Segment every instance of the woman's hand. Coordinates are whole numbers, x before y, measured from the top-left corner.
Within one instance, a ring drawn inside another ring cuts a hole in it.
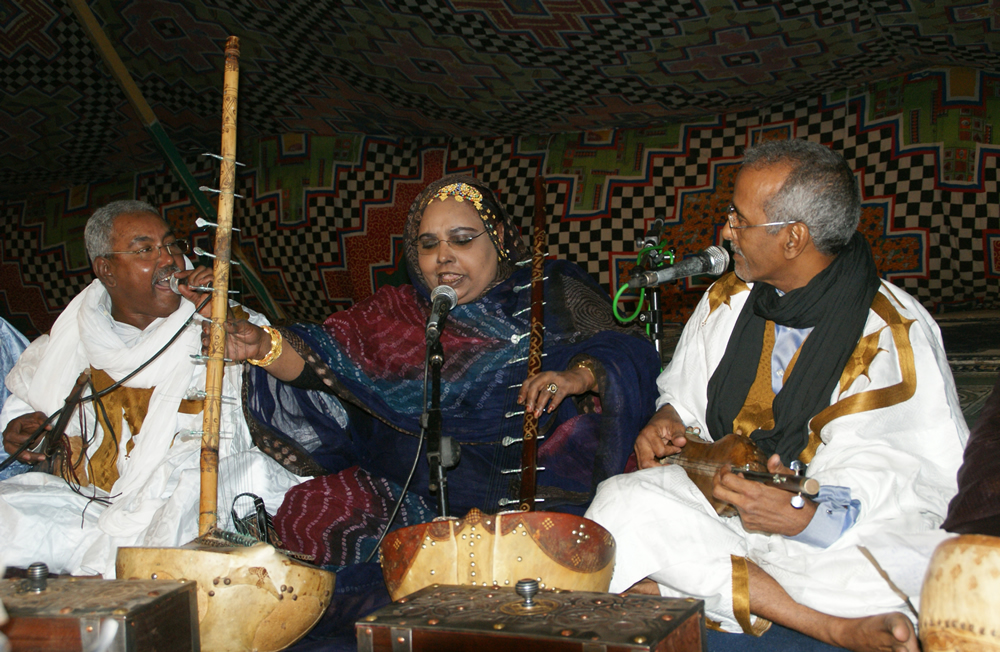
[[[258,360],[265,357],[271,350],[271,338],[268,332],[244,319],[234,319],[230,318],[223,324],[226,331],[226,346],[225,357],[236,362],[240,362],[250,359]],[[205,322],[202,326],[202,338],[203,354],[208,355],[211,322]]]
[[[567,396],[573,396],[596,390],[596,379],[592,371],[585,367],[574,367],[561,372],[551,371],[542,372],[525,381],[519,393],[517,403],[525,406],[525,411],[534,411],[536,418],[546,411],[553,412]]]
[[[231,316],[224,324],[226,335],[226,358],[235,362],[250,360],[261,361],[270,353],[272,348],[272,339],[269,332],[245,319],[235,319]],[[285,342],[281,349],[281,353],[264,368],[270,374],[279,380],[287,382],[293,381],[302,373],[305,363],[303,359],[296,350]],[[210,322],[204,322],[202,337],[203,353],[207,354],[210,336]]]

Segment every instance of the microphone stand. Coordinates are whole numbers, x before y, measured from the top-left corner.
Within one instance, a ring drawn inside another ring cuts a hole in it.
[[[427,346],[426,368],[430,370],[431,394],[430,408],[425,405],[425,410],[421,417],[421,423],[427,439],[427,452],[430,475],[428,488],[433,493],[437,492],[439,517],[449,517],[449,508],[446,469],[458,464],[459,450],[452,437],[442,437],[442,421],[440,405],[441,381],[441,368],[444,362],[443,349],[439,337],[434,337]]]
[[[650,325],[650,336],[662,364],[661,337],[663,329],[663,314],[660,307],[660,297],[659,286],[650,288],[649,299],[650,310],[641,312],[638,317],[638,322]],[[657,271],[666,266],[662,264],[664,259],[663,254],[657,251],[651,251],[646,254],[640,265],[644,271]],[[670,253],[674,254],[674,249],[670,248]]]
[[[663,317],[660,307],[660,296],[659,287],[651,288],[649,300],[650,310],[640,314],[639,321],[642,322],[647,320],[651,327],[650,336],[660,360],[662,361],[661,340]]]

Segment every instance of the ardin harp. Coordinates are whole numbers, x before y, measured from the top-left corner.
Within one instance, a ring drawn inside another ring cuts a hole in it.
[[[219,499],[220,433],[224,408],[239,414],[239,397],[224,397],[226,321],[229,313],[230,262],[235,183],[236,126],[239,71],[239,40],[234,35],[226,41],[218,221],[216,229],[209,347],[207,360],[201,456],[201,486],[198,539],[180,548],[119,548],[117,563],[118,578],[197,579],[202,649],[216,650],[282,650],[306,633],[324,612],[332,596],[334,575],[282,555],[272,547],[247,536],[219,529]]]
[[[513,411],[507,415],[500,442],[494,442],[493,472],[484,487],[483,510],[474,509],[461,519],[447,517],[390,532],[381,544],[383,574],[391,597],[395,600],[435,583],[511,587],[524,578],[536,578],[542,588],[606,592],[610,582],[615,546],[611,535],[595,522],[570,514],[534,510],[540,498],[536,492],[539,422],[532,411]],[[531,286],[515,288],[515,292],[531,290],[529,332],[521,339],[504,373],[509,383],[508,391],[516,394],[521,384],[514,377],[528,379],[542,370],[544,331],[544,263],[547,245],[544,179],[539,175],[535,180]],[[523,418],[519,428],[514,425],[523,412]]]

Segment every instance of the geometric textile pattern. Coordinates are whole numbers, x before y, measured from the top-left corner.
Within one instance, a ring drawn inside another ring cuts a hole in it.
[[[330,137],[358,134],[395,138],[488,138],[654,128],[716,116],[739,114],[934,68],[964,68],[1000,75],[1000,23],[995,0],[687,0],[680,2],[625,0],[392,0],[361,2],[298,0],[92,0],[87,3],[165,133],[184,157],[218,148],[224,41],[230,34],[240,37],[239,129],[243,137],[272,138],[291,133]],[[83,184],[160,166],[164,160],[67,3],[60,0],[7,0],[0,4],[0,84],[4,94],[0,112],[0,195],[13,200],[58,184]],[[975,147],[959,146],[945,151],[946,180],[970,180]],[[988,117],[971,112],[964,127],[970,141],[989,142]],[[880,91],[879,110],[892,111],[905,98],[889,87]]]
[[[241,230],[233,239],[291,321],[316,321],[371,295],[379,286],[407,281],[401,258],[403,225],[412,200],[427,183],[450,173],[472,174],[491,187],[528,239],[535,205],[534,177],[544,175],[548,254],[581,264],[611,295],[627,280],[635,263],[637,244],[656,217],[664,220],[663,238],[679,259],[720,242],[720,225],[745,147],[767,139],[804,138],[827,145],[843,155],[859,180],[863,199],[860,229],[871,245],[880,274],[910,292],[932,311],[1000,306],[1000,190],[997,175],[998,148],[993,135],[1000,120],[1000,82],[983,73],[938,70],[903,76],[872,86],[804,98],[665,127],[578,132],[547,136],[439,138],[398,138],[294,134],[247,140],[242,148],[234,222]],[[31,200],[0,202],[5,238],[0,265],[0,309],[42,332],[90,276],[78,252],[83,222],[92,210],[132,188],[135,195],[158,206],[175,230],[210,250],[210,233],[193,225],[197,214],[170,172],[160,167],[68,193],[42,194]],[[705,287],[705,279],[691,279],[662,285],[660,305],[668,322],[684,322]],[[194,157],[187,163],[200,183],[216,184],[215,163]],[[948,150],[969,150],[961,179],[949,165]],[[979,115],[982,122],[969,129],[968,115]]]

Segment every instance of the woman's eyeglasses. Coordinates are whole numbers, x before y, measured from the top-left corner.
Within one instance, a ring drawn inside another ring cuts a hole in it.
[[[773,226],[794,224],[798,222],[798,220],[775,222],[768,222],[760,224],[746,224],[740,225],[735,222],[737,218],[741,217],[734,205],[730,204],[726,212],[726,216],[730,229],[734,231],[751,228]]]
[[[187,253],[189,248],[187,240],[176,240],[173,242],[162,245],[153,245],[136,250],[122,251],[113,251],[103,254],[104,256],[133,254],[139,259],[143,261],[151,261],[160,258],[160,249],[165,249],[169,255],[181,255]]]
[[[486,233],[485,230],[477,234],[469,236],[464,235],[460,236],[455,236],[442,240],[435,237],[427,235],[419,237],[413,242],[417,249],[419,255],[431,255],[436,251],[441,242],[447,242],[450,247],[454,250],[460,250],[468,248],[475,239]]]

